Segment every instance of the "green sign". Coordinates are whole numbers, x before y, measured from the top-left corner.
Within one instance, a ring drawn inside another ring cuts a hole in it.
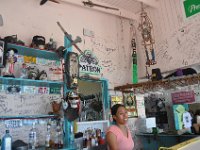
[[[200,0],[186,0],[182,3],[184,3],[184,7],[186,16],[187,18],[191,16],[200,12]]]

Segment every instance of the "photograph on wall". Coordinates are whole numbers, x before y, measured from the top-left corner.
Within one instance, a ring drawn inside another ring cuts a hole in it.
[[[111,107],[116,104],[123,104],[123,97],[121,96],[111,96]]]
[[[127,92],[129,93],[123,92],[123,100],[125,107],[128,112],[128,117],[131,117],[129,118],[133,117],[137,117],[138,115],[137,110],[136,95],[132,92]]]
[[[0,68],[3,68],[4,66],[4,58],[5,52],[4,54],[5,48],[5,42],[2,40],[0,40]]]
[[[154,94],[149,94],[149,95],[144,97],[145,113],[147,118],[155,117],[156,119],[156,123],[157,127],[161,128],[162,129],[168,129],[168,117],[166,108],[165,99],[162,95],[153,93]]]

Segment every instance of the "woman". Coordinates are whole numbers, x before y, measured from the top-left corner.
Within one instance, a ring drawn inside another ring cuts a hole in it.
[[[134,143],[131,134],[130,130],[129,130],[127,125],[128,117],[127,111],[124,106],[125,105],[120,104],[116,104],[111,108],[111,112],[113,119],[113,121],[115,124],[109,127],[106,134],[106,139],[109,149],[110,150],[132,150],[134,146]]]

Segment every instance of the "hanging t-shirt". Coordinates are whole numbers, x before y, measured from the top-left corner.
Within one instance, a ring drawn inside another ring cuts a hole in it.
[[[183,122],[184,128],[191,128],[192,124],[192,118],[190,113],[188,112],[184,112],[183,115]]]
[[[118,150],[133,150],[134,146],[134,144],[131,134],[130,130],[128,130],[128,137],[125,136],[120,129],[120,128],[115,125],[113,125],[109,127],[107,131],[108,132],[106,133],[111,132],[116,136],[117,140],[116,144],[118,145]]]

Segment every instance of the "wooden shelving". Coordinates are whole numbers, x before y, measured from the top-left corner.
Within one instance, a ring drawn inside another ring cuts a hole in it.
[[[157,88],[162,88],[167,89],[174,88],[178,86],[182,87],[185,86],[197,84],[199,84],[200,78],[200,74],[195,74],[197,75],[183,76],[174,78],[166,79],[158,81],[151,81],[143,82],[135,84],[128,84],[120,86],[114,87],[115,92],[116,91],[120,91],[124,92],[133,91],[135,89],[147,90],[151,90]]]

